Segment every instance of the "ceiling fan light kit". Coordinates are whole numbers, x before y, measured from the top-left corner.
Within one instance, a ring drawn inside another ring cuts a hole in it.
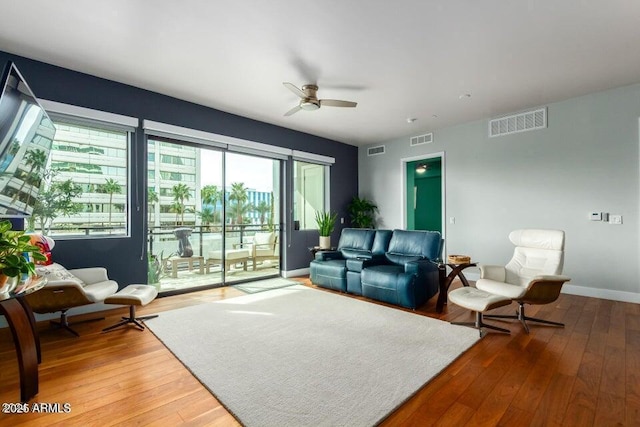
[[[289,82],[285,82],[282,84],[299,97],[301,98],[298,105],[288,111],[283,115],[289,116],[301,110],[311,111],[319,109],[323,106],[340,107],[346,107],[351,108],[356,107],[357,103],[356,102],[330,99],[318,99],[317,97],[318,85],[309,84],[303,85],[301,89]]]

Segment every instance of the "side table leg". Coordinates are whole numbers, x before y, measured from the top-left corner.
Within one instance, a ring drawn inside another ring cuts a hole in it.
[[[0,303],[0,311],[4,314],[12,332],[13,338],[18,360],[20,383],[20,397],[21,401],[26,403],[38,393],[38,360],[35,340],[33,334],[32,327],[28,318],[27,314],[21,304],[16,299],[9,299]]]
[[[177,278],[177,267],[178,261],[176,260],[171,260],[172,266],[172,278]]]
[[[441,313],[446,302],[447,297],[446,276],[446,266],[442,265],[438,265],[439,281],[439,292],[436,307],[436,312]]]
[[[35,317],[33,312],[30,306],[22,295],[21,297],[17,297],[17,300],[23,308],[29,320],[32,330],[36,345],[37,357],[38,364],[42,363],[41,346],[39,336],[37,329]]]

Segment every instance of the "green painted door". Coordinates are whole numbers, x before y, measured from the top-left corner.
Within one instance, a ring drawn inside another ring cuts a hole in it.
[[[415,230],[421,230],[442,231],[442,205],[441,182],[441,175],[416,179],[414,184],[416,189],[415,192],[416,201],[415,206]]]

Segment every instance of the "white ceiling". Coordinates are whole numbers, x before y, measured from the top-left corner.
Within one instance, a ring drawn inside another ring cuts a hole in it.
[[[640,2],[636,0],[303,0],[194,0],[186,1],[164,0],[32,0],[28,1],[0,0],[0,50],[132,85],[262,121],[356,145],[375,143],[409,135],[416,135],[447,126],[500,115],[596,91],[640,82]],[[282,115],[298,103],[298,98],[281,84],[287,80],[293,84],[318,83],[318,97],[358,101],[356,109],[324,107],[317,111],[301,111],[287,118]],[[418,119],[408,125],[409,117]]]

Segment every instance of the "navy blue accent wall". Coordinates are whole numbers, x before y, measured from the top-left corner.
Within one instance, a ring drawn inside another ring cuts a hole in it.
[[[235,115],[138,88],[25,58],[0,51],[0,66],[9,60],[14,61],[34,92],[39,98],[196,129],[223,135],[334,157],[336,162],[331,169],[331,182],[330,186],[332,210],[338,212],[338,217],[347,217],[347,204],[358,191],[358,152],[357,147]],[[141,127],[135,134],[132,153],[133,164],[131,182],[132,189],[131,212],[131,238],[118,238],[57,241],[54,251],[54,259],[68,268],[103,266],[108,268],[110,276],[117,280],[122,287],[132,283],[146,283],[146,224],[144,220],[144,206],[146,195],[146,147]],[[317,245],[318,232],[294,231],[282,248],[286,251],[287,261],[284,270],[308,268],[310,259],[307,247]],[[341,229],[338,223],[333,238],[337,242]]]

